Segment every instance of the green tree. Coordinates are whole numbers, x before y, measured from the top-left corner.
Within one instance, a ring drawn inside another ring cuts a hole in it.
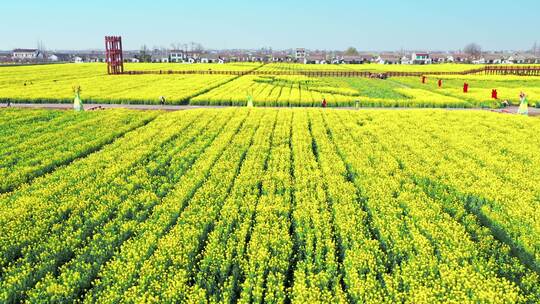
[[[359,53],[357,49],[353,47],[349,47],[344,53],[346,55],[351,56],[355,56],[359,55]]]

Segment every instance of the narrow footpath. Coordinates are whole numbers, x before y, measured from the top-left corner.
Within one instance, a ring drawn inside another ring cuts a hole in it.
[[[132,104],[84,104],[84,110],[97,110],[104,109],[121,108],[137,110],[152,110],[175,111],[196,109],[205,108],[226,108],[231,106],[205,106],[183,105],[154,105]],[[73,104],[60,104],[44,103],[40,104],[34,103],[12,103],[10,107],[17,108],[48,109],[68,110],[73,108]],[[518,107],[516,106],[511,106],[506,108],[500,109],[463,108],[429,108],[432,109],[445,109],[451,111],[459,111],[482,110],[495,112],[505,114],[516,114]],[[364,107],[359,110],[411,110],[428,109],[426,108],[419,108],[397,107],[386,108],[382,107]],[[529,116],[540,116],[540,109],[538,108],[529,107]],[[355,107],[337,107],[335,108],[328,108],[331,109],[355,110]],[[6,108],[8,104],[0,103],[0,108]],[[281,108],[279,107],[269,107],[272,108]]]

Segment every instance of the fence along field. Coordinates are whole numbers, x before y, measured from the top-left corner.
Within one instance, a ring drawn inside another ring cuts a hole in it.
[[[248,96],[253,95],[254,106],[320,106],[322,99],[326,99],[329,106],[356,106],[356,101],[363,107],[451,107],[456,108],[485,106],[496,107],[505,99],[516,104],[520,90],[527,93],[532,106],[540,103],[540,95],[537,89],[540,81],[538,77],[505,75],[428,75],[428,85],[421,85],[419,76],[396,78],[392,77],[388,80],[370,79],[358,76],[342,77],[332,77],[333,73],[386,73],[390,71],[402,73],[420,72],[431,73],[462,73],[479,67],[472,65],[455,65],[405,66],[367,64],[361,65],[319,65],[232,63],[228,64],[126,64],[126,70],[153,74],[131,75],[107,75],[105,64],[75,64],[11,67],[0,67],[0,101],[43,103],[70,103],[73,99],[71,87],[81,85],[83,102],[93,103],[140,104],[159,104],[161,95],[167,104],[216,105],[246,105]],[[461,91],[465,81],[470,81],[470,92],[466,94]],[[500,95],[498,100],[491,99],[491,89],[497,89]],[[442,88],[432,87],[440,77],[445,81]],[[169,71],[187,74],[168,74]],[[321,76],[308,76],[321,72]]]
[[[27,132],[26,123],[51,140],[67,138],[64,130],[52,127],[67,122],[100,126],[104,120],[120,124],[131,118],[134,127],[91,154],[78,154],[74,145],[71,163],[45,172],[32,173],[34,178],[12,191],[0,195],[0,303],[31,302],[63,303],[78,301],[86,303],[215,301],[219,302],[321,302],[412,303],[463,302],[536,303],[540,300],[540,229],[537,211],[540,173],[539,134],[540,120],[478,111],[464,112],[428,110],[406,111],[344,111],[297,109],[241,109],[197,110],[163,113],[100,111],[77,118],[72,113],[38,111],[24,112],[0,110],[0,123],[11,132]],[[22,152],[33,137],[21,135],[12,141],[20,148],[21,159],[32,157]],[[37,155],[51,151],[53,146],[40,146]]]

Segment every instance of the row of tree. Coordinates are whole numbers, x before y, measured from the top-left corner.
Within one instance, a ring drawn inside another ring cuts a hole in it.
[[[482,54],[482,50],[481,46],[476,43],[471,43],[464,47],[464,53],[470,56],[475,59],[478,59]],[[350,56],[355,56],[359,55],[359,53],[357,49],[353,47],[350,47],[346,50],[345,50],[344,54]],[[406,52],[402,51],[400,53],[404,54]]]
[[[482,48],[479,44],[475,43],[471,43],[467,45],[466,45],[464,49],[463,50],[464,53],[468,55],[474,59],[479,59],[482,55]],[[357,49],[353,47],[349,47],[344,53],[346,55],[352,56],[359,55],[359,53]],[[535,42],[530,52],[535,55],[536,55],[540,56],[540,45],[536,42]]]
[[[170,48],[176,50],[181,50],[187,52],[192,52],[201,53],[204,49],[201,43],[191,42],[189,43],[171,43]],[[463,52],[469,56],[474,59],[479,59],[482,55],[482,48],[479,44],[475,43],[471,43],[466,45]],[[135,57],[142,62],[150,62],[152,57],[152,53],[146,45],[142,45],[139,55]],[[344,55],[351,56],[357,56],[361,53],[354,47],[349,47],[344,51]],[[531,53],[540,56],[540,46],[536,41],[531,49]],[[154,48],[154,53],[156,50],[164,55],[167,53],[167,49],[163,47],[159,48]],[[261,51],[268,52],[272,52],[272,48],[262,48]]]
[[[162,56],[166,56],[168,49],[164,47],[154,47],[151,51],[147,45],[142,45],[138,55],[134,56],[141,62],[152,62],[152,54],[159,54]],[[200,53],[204,51],[204,48],[201,43],[193,42],[188,43],[170,43],[170,49],[174,50],[178,50],[188,52]]]

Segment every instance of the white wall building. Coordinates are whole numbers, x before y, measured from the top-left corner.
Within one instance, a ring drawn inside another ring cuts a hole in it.
[[[413,64],[413,62],[411,58],[407,56],[403,56],[401,59],[401,64],[408,65]]]
[[[180,50],[171,50],[169,53],[170,62],[184,62],[187,58],[187,56],[185,52]]]
[[[13,51],[12,58],[16,60],[25,60],[42,59],[43,55],[39,50],[35,49],[16,49],[14,50]]]
[[[295,54],[295,59],[299,62],[306,63],[306,59],[307,55],[306,50],[303,48],[297,48]]]
[[[413,64],[431,64],[432,62],[429,53],[413,53],[411,57]]]

